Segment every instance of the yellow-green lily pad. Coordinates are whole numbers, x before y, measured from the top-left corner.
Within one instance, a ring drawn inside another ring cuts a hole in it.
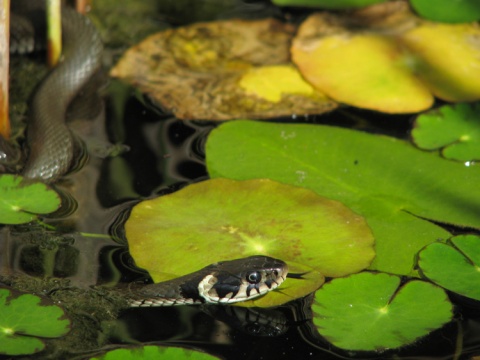
[[[480,104],[469,104],[464,103],[460,104],[443,106],[437,109],[429,111],[418,116],[415,122],[415,127],[412,131],[413,140],[417,146],[423,149],[430,150],[442,149],[442,154],[445,158],[462,161],[480,160]]]
[[[225,179],[214,179],[190,185],[174,193],[151,200],[144,201],[134,207],[125,225],[130,251],[137,265],[148,270],[155,281],[159,282],[194,272],[214,262],[241,258],[253,255],[265,255],[283,260],[294,269],[296,263],[312,268],[326,276],[335,277],[357,272],[369,266],[374,257],[373,238],[369,228],[363,219],[339,202],[323,198],[310,190],[263,179],[240,181]],[[288,278],[275,292],[280,294],[286,291],[286,296],[276,295],[275,304],[269,300],[268,306],[278,305],[303,296],[317,289],[322,282]],[[260,306],[258,299],[254,305]]]
[[[58,209],[61,203],[61,201],[57,193],[46,185],[39,182],[30,182],[26,181],[19,175],[0,175],[0,223],[5,224],[20,224],[29,222],[36,219],[39,214],[48,214]]]
[[[41,338],[53,338],[62,336],[70,331],[70,322],[66,317],[64,311],[59,307],[49,303],[37,296],[30,294],[19,293],[5,288],[0,288],[0,354],[13,355],[19,355],[32,354],[40,351],[44,349],[45,345]]]
[[[411,64],[414,71],[435,96],[441,99],[454,102],[473,101],[480,99],[480,83],[476,79],[480,77],[480,48],[477,41],[480,36],[480,28],[475,24],[445,24],[426,22],[403,33],[400,37],[400,42],[409,49],[412,54]]]
[[[394,1],[374,5],[367,8],[346,14],[342,13],[334,14],[326,12],[312,14],[301,24],[292,44],[292,59],[306,80],[319,90],[335,100],[354,106],[390,113],[408,113],[426,110],[433,104],[434,96],[449,101],[472,101],[480,99],[480,82],[472,80],[480,77],[480,48],[477,40],[480,35],[480,28],[475,24],[437,24],[420,19],[411,13],[406,2]]]
[[[451,238],[448,243],[442,243],[438,242],[429,245],[419,253],[419,258],[418,263],[423,275],[435,283],[451,291],[473,299],[480,300],[480,237],[473,235],[462,235]]]
[[[443,289],[427,282],[416,280],[410,281],[402,286],[400,277],[383,273],[365,273],[355,274],[345,278],[336,279],[324,285],[315,295],[315,302],[312,307],[315,314],[313,321],[318,328],[318,332],[334,345],[342,349],[370,351],[397,348],[413,342],[417,339],[428,334],[451,320],[452,316],[452,305]]]

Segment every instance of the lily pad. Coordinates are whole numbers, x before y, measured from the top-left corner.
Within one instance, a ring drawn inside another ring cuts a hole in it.
[[[410,0],[411,5],[416,12],[423,17],[431,20],[445,22],[471,22],[480,19],[480,2],[477,0],[435,0],[435,6],[432,6],[432,0]]]
[[[286,24],[273,19],[250,21],[236,19],[232,20],[198,23],[164,31],[149,37],[139,44],[128,50],[112,70],[110,75],[123,79],[147,94],[165,109],[174,113],[178,119],[197,119],[224,120],[247,116],[258,118],[265,118],[295,114],[324,113],[337,107],[336,103],[304,81],[290,61],[289,47],[295,28],[292,24]]]
[[[363,7],[374,4],[384,2],[387,0],[272,0],[273,3],[279,6],[295,6],[316,7],[330,9],[345,9]]]
[[[198,351],[174,347],[156,346],[150,345],[136,348],[122,348],[109,351],[102,355],[97,357],[90,358],[90,360],[116,360],[120,359],[125,360],[144,360],[149,359],[153,360],[158,359],[181,359],[210,360],[219,359],[218,357]]]
[[[301,124],[278,124],[249,121],[235,121],[220,125],[210,133],[206,146],[207,169],[212,178],[230,178],[238,180],[265,178],[311,189],[320,195],[342,202],[356,213],[365,217],[374,234],[376,257],[370,268],[400,274],[410,274],[413,268],[415,255],[425,246],[439,239],[446,239],[450,237],[449,233],[426,219],[480,229],[480,187],[480,167],[472,166],[466,168],[463,164],[445,160],[432,153],[421,151],[405,141],[393,138],[328,126]]]
[[[451,291],[473,299],[480,300],[480,237],[473,235],[464,235],[453,237],[448,243],[434,243],[429,245],[419,253],[419,258],[418,263],[423,275],[433,282]]]
[[[70,321],[66,318],[62,309],[56,305],[46,304],[44,300],[37,296],[29,294],[21,294],[17,292],[12,294],[11,290],[4,288],[0,288],[0,354],[14,355],[31,354],[38,352],[44,349],[45,345],[41,338],[53,338],[62,336],[70,331]]]
[[[304,78],[317,89],[335,100],[354,106],[390,113],[408,113],[422,111],[431,107],[435,96],[448,101],[472,101],[480,99],[480,84],[471,80],[480,76],[480,49],[476,41],[480,35],[480,28],[474,24],[453,25],[449,24],[438,24],[420,20],[409,11],[407,2],[394,1],[375,5],[354,12],[334,14],[326,12],[312,14],[300,26],[291,48],[293,62],[297,65]]]
[[[452,306],[446,294],[441,288],[426,282],[414,280],[400,286],[401,281],[400,277],[382,273],[361,273],[340,279],[336,279],[324,285],[315,295],[315,302],[312,307],[315,314],[313,321],[318,328],[319,333],[334,345],[342,349],[370,351],[397,348],[413,342],[417,339],[428,334],[434,329],[438,328],[451,320],[452,316]]]
[[[480,86],[479,82],[472,80],[480,77],[480,48],[477,41],[480,36],[480,28],[475,24],[443,24],[427,22],[406,31],[401,36],[400,41],[413,55],[411,61],[412,68],[434,95],[441,99],[453,102],[472,101],[480,99]]]
[[[412,136],[414,141],[417,146],[423,149],[430,150],[442,149],[442,155],[447,158],[462,161],[480,160],[480,104],[458,104],[443,106],[439,108],[425,113],[418,116],[415,122],[415,127],[412,131]]]
[[[61,201],[57,193],[44,184],[39,182],[35,183],[24,181],[21,176],[11,175],[0,175],[0,223],[5,224],[20,224],[29,222],[36,219],[39,214],[48,214],[58,209],[61,203]]]
[[[283,260],[294,269],[296,263],[312,268],[327,276],[335,277],[357,272],[367,267],[374,257],[373,240],[370,230],[363,219],[338,202],[323,198],[310,190],[267,180],[236,181],[225,179],[214,179],[190,185],[177,192],[151,200],[144,201],[134,207],[125,227],[130,251],[137,265],[148,270],[155,281],[159,282],[194,272],[214,262],[256,255],[265,255]],[[321,282],[308,280],[288,278],[276,291],[275,303],[271,303],[270,294],[255,302],[255,306],[262,306],[262,301],[267,301],[266,306],[279,305],[312,292],[317,289]]]

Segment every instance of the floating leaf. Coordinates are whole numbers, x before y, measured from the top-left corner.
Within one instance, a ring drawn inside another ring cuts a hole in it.
[[[432,6],[432,0],[410,0],[411,5],[416,12],[423,17],[431,20],[445,22],[470,22],[480,19],[480,2],[477,0],[435,0],[435,6]]]
[[[320,334],[337,347],[350,350],[364,350],[368,351],[395,348],[408,344],[438,328],[452,319],[452,305],[444,291],[438,287],[426,282],[415,280],[400,286],[401,280],[398,276],[383,274],[361,273],[344,278],[336,279],[324,285],[315,295],[315,302],[312,307],[315,315],[313,320]]]
[[[321,113],[329,111],[337,107],[336,103],[305,82],[294,66],[290,63],[289,48],[295,27],[270,18],[256,21],[237,20],[219,21],[207,23],[198,23],[165,31],[151,36],[138,45],[128,50],[111,72],[112,76],[122,78],[150,96],[166,109],[173,112],[178,119],[198,119],[223,120],[247,116],[258,118],[265,118],[283,115]]]
[[[477,40],[480,35],[480,28],[474,24],[451,25],[447,24],[438,24],[420,20],[409,11],[407,3],[395,1],[375,5],[357,12],[333,14],[325,12],[312,14],[301,24],[292,45],[292,59],[306,80],[319,90],[337,101],[363,108],[392,113],[403,113],[416,112],[428,109],[433,104],[434,96],[450,101],[471,101],[480,99],[480,84],[472,79],[480,77],[480,48]]]
[[[173,347],[157,346],[148,345],[150,346],[146,346],[133,348],[122,348],[109,351],[102,355],[97,357],[90,358],[90,360],[116,360],[120,359],[125,360],[168,359],[184,359],[207,360],[219,359],[220,358],[198,351]]]
[[[134,207],[125,227],[130,251],[137,265],[148,270],[156,282],[163,281],[196,271],[214,262],[256,255],[265,255],[284,260],[294,268],[294,263],[309,266],[327,276],[341,276],[362,270],[369,265],[374,256],[372,234],[363,219],[338,202],[323,198],[308,189],[282,184],[268,180],[237,181],[225,179],[214,179],[190,185],[177,192],[151,200],[144,201]],[[317,289],[321,282],[311,280],[288,279],[279,287],[275,305],[268,295],[264,297],[270,306],[278,305],[308,294]],[[254,305],[261,306],[261,301],[257,300]]]
[[[59,197],[56,192],[52,190],[46,185],[42,183],[34,183],[24,181],[21,176],[9,175],[0,175],[0,223],[5,224],[19,224],[29,222],[37,218],[37,214],[45,214],[50,213],[58,209],[61,202]]]
[[[415,120],[415,127],[412,131],[412,136],[415,143],[418,147],[428,150],[433,150],[442,148],[442,155],[446,158],[463,161],[480,160],[480,105],[460,104],[455,105],[448,105],[422,114]]]
[[[413,68],[418,75],[434,95],[444,100],[451,101],[473,101],[480,99],[480,86],[479,82],[472,80],[480,77],[480,48],[477,41],[480,36],[480,28],[475,24],[464,24],[452,25],[427,22],[409,30],[401,35],[400,42],[414,54],[411,60]]]
[[[434,243],[429,245],[419,253],[419,266],[423,275],[435,283],[449,290],[480,301],[480,237],[473,235],[463,235],[454,237],[451,239],[449,244],[441,243]]]
[[[210,133],[206,146],[207,167],[211,178],[223,177],[241,180],[259,178],[266,178],[311,189],[323,196],[342,202],[355,212],[365,217],[374,234],[376,257],[370,268],[400,274],[409,274],[413,268],[415,255],[426,245],[439,239],[451,237],[448,232],[424,219],[428,219],[467,227],[480,228],[480,187],[480,167],[466,167],[461,164],[445,160],[434,154],[418,150],[406,142],[398,139],[328,126],[300,124],[277,124],[248,121],[235,121],[220,125]]]
[[[42,340],[36,337],[47,338],[53,338],[62,336],[69,332],[70,328],[70,321],[66,319],[63,311],[60,307],[53,305],[44,305],[39,297],[31,294],[23,294],[21,295],[17,292],[13,295],[11,291],[5,288],[0,288],[0,353],[10,355],[32,354],[41,351],[45,346]]]
[[[363,7],[374,4],[379,3],[386,1],[387,0],[323,0],[272,0],[273,3],[279,6],[298,6],[315,7],[331,9],[343,9]]]

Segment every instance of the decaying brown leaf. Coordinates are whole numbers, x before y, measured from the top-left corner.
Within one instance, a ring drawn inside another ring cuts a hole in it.
[[[238,118],[264,118],[297,114],[319,114],[336,108],[336,103],[328,99],[303,80],[289,60],[289,47],[295,28],[289,24],[285,24],[273,19],[264,19],[255,21],[233,20],[205,23],[199,23],[175,29],[170,29],[152,36],[136,46],[128,50],[111,72],[112,76],[121,78],[135,86],[159,103],[161,107],[171,112],[177,117],[183,119],[195,119],[224,120]]]

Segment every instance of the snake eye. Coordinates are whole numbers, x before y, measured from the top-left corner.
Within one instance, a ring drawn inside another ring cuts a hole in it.
[[[248,273],[247,272],[246,278],[248,282],[252,284],[256,284],[260,282],[262,277],[260,272],[256,271]]]

